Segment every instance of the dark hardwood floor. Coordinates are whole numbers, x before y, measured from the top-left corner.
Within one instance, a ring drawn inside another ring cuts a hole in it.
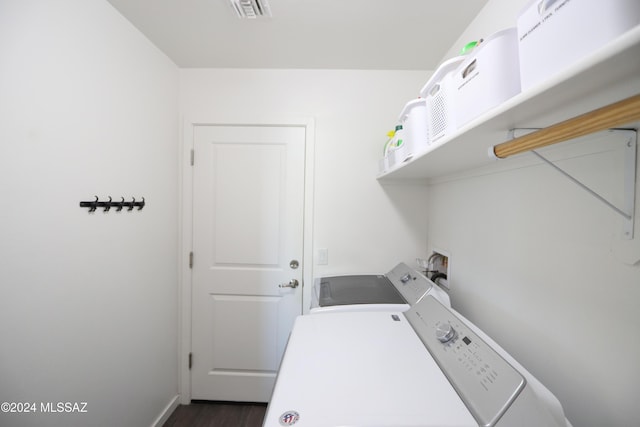
[[[166,422],[163,427],[261,427],[266,413],[267,403],[245,403],[225,402],[193,401],[190,405],[179,405]]]

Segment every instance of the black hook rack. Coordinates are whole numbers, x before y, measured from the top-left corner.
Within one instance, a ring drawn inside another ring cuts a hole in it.
[[[132,197],[132,201],[125,201],[124,197],[121,197],[121,201],[114,201],[110,195],[109,200],[105,201],[100,201],[97,195],[94,201],[80,201],[80,208],[89,208],[89,212],[95,212],[99,208],[103,208],[103,212],[108,212],[111,208],[115,208],[116,211],[122,211],[122,209],[126,207],[128,211],[132,211],[136,206],[138,210],[142,210],[145,205],[145,199],[143,196],[141,201],[136,201],[136,199]]]

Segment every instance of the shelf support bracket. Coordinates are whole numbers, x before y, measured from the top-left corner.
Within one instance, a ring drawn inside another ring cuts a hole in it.
[[[552,162],[534,150],[530,150],[530,152],[584,190],[618,214],[623,217],[623,223],[622,238],[626,240],[633,239],[634,233],[635,206],[636,190],[636,172],[637,144],[636,137],[631,137],[627,142],[625,146],[624,165],[624,206],[622,209],[607,200],[599,194]],[[512,139],[516,129],[509,132]]]
[[[499,158],[503,158],[535,149],[584,136],[597,132],[640,121],[640,94],[631,97],[567,120],[537,131],[494,146],[490,148],[490,156]]]
[[[624,209],[618,208],[582,183],[533,150],[619,126],[636,122],[640,120],[640,93],[633,96],[611,104],[517,138],[513,138],[513,133],[511,133],[511,140],[489,148],[489,156],[502,159],[517,154],[530,151],[609,207],[619,214],[624,218],[623,239],[632,239],[634,230],[636,173],[636,137],[630,139],[626,146],[629,152],[625,153],[624,194]]]

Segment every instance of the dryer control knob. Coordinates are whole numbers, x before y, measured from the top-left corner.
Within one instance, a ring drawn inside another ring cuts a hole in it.
[[[436,331],[436,337],[441,343],[446,343],[452,340],[457,334],[454,328],[448,323],[442,323],[437,326]]]

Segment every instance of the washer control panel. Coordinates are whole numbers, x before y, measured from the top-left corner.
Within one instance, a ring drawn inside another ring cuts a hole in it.
[[[410,310],[404,314],[420,338],[472,414],[481,426],[493,426],[508,408],[525,386],[526,382],[523,376],[478,336],[460,319],[451,311],[431,296],[427,296]]]
[[[430,281],[405,264],[404,263],[400,263],[385,275],[387,277],[409,305],[413,305],[422,299],[431,289],[433,285]]]

